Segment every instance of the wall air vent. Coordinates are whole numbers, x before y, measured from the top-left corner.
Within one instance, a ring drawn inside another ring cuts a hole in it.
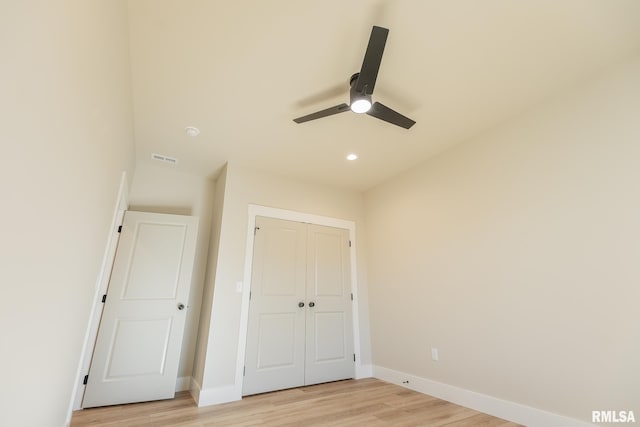
[[[154,153],[151,154],[151,159],[171,164],[177,164],[178,160],[178,159],[163,155]]]

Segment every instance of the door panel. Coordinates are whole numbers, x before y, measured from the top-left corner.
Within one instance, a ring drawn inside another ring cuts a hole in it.
[[[297,305],[304,301],[306,261],[306,229],[304,224],[267,218],[257,217],[251,284],[251,294],[245,366],[245,379],[243,385],[243,394],[246,395],[299,386],[304,382],[305,309]]]
[[[350,292],[350,288],[345,289],[344,270],[345,266],[343,261],[345,249],[344,244],[348,245],[348,238],[335,231],[343,231],[338,229],[318,230],[315,226],[309,231],[312,233],[311,244],[315,244],[311,254],[311,268],[315,275],[313,278],[314,289],[313,294],[317,296],[333,296],[342,297],[345,293],[345,291]]]
[[[259,324],[259,337],[258,350],[257,371],[273,368],[286,368],[294,366],[296,353],[296,313],[278,314],[264,314],[260,315]]]
[[[134,244],[132,249],[130,271],[126,278],[121,298],[125,300],[130,299],[174,299],[178,288],[182,257],[187,230],[187,225],[139,223],[135,231]]]
[[[345,345],[344,327],[345,323],[344,313],[337,312],[314,313],[315,322],[313,323],[315,328],[314,332],[315,340],[314,344],[316,349],[314,363],[322,362],[341,361],[348,357]]]
[[[304,243],[301,239],[303,237],[300,230],[286,226],[283,227],[277,224],[263,224],[259,227],[264,240],[263,244],[264,258],[261,266],[261,286],[259,290],[261,296],[295,296],[300,292],[296,289],[300,282],[299,270],[301,266],[299,252]]]
[[[348,230],[309,224],[308,229],[308,255],[307,300],[314,303],[314,307],[308,309],[306,329],[307,344],[306,348],[305,385],[350,378],[354,376],[352,314],[349,253],[349,239]]]
[[[136,212],[128,211],[125,215],[105,305],[99,329],[83,403],[83,408],[170,398],[174,396],[186,311],[178,308],[178,304],[187,304],[195,253],[198,219],[194,217]]]
[[[120,378],[148,375],[162,375],[164,371],[171,328],[171,317],[161,319],[116,319],[113,337],[110,344],[111,351],[107,358],[105,380],[116,380]],[[131,352],[131,348],[142,348],[146,351]]]

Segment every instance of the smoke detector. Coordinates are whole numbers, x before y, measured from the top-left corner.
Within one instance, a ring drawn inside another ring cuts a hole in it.
[[[199,135],[200,131],[198,128],[190,126],[186,126],[188,127],[185,127],[185,132],[187,135],[191,137],[195,137]]]

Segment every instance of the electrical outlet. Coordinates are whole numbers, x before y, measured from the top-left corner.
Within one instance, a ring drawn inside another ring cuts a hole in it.
[[[433,348],[432,346],[431,351],[431,356],[433,361],[438,361],[439,359],[439,353],[437,348]]]

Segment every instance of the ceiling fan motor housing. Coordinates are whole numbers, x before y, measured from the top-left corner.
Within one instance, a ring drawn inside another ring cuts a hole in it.
[[[372,103],[371,99],[371,95],[366,94],[366,86],[364,92],[358,92],[356,88],[358,79],[360,73],[356,73],[351,76],[350,81],[350,105],[353,105],[355,101],[361,100],[367,100],[370,106]]]

